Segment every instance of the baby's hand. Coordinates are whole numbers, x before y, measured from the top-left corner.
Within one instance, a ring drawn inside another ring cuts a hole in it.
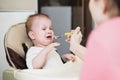
[[[45,49],[45,50],[49,52],[53,50],[57,50],[57,48],[55,47],[60,46],[60,43],[54,42],[56,43],[52,43],[48,45]]]
[[[71,60],[73,63],[76,59],[75,56],[73,54],[69,53],[68,54],[64,54],[63,53],[62,58],[65,62]]]

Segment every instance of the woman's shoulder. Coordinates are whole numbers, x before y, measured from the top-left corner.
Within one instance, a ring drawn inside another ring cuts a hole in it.
[[[93,35],[99,36],[98,35],[102,36],[111,34],[113,32],[118,32],[116,31],[120,30],[120,26],[119,28],[120,24],[120,17],[115,17],[117,18],[113,18],[104,22],[95,28],[91,33]]]
[[[120,30],[119,32],[120,28],[120,17],[117,17],[106,21],[95,28],[91,33],[88,38],[89,42],[90,41],[96,42],[94,41],[99,42],[102,44],[103,43],[107,43],[114,39],[118,39],[120,37],[116,36],[120,34]]]

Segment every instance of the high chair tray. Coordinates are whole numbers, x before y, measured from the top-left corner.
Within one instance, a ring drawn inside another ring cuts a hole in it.
[[[8,69],[4,71],[3,74],[3,80],[15,80],[14,77],[14,70],[12,69]]]
[[[22,69],[24,70],[17,69],[13,69],[5,70],[3,73],[3,80],[79,80],[79,76],[81,68],[82,62],[83,61],[78,60],[74,62],[70,62],[72,61],[66,63],[62,66],[54,68],[42,69]]]

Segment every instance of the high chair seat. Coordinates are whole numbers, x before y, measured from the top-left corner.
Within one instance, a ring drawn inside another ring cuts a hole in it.
[[[5,48],[7,60],[10,66],[17,69],[26,69],[27,67],[26,68],[25,58],[25,54],[28,48],[30,48],[32,46],[32,42],[31,41],[28,37],[26,33],[25,23],[19,23],[15,25],[14,24],[11,28],[10,26],[9,30],[6,32],[4,40],[5,46]]]

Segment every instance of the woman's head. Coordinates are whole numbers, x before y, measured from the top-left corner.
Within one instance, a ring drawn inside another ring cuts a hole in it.
[[[120,15],[120,0],[90,0],[89,5],[89,7],[92,17],[96,24],[99,24],[109,19]]]
[[[52,29],[52,23],[50,18],[48,18],[50,17],[45,14],[35,14],[30,16],[29,16],[26,23],[26,30],[28,34],[28,35],[33,42],[35,46],[46,46],[53,42],[54,37],[54,33]]]

